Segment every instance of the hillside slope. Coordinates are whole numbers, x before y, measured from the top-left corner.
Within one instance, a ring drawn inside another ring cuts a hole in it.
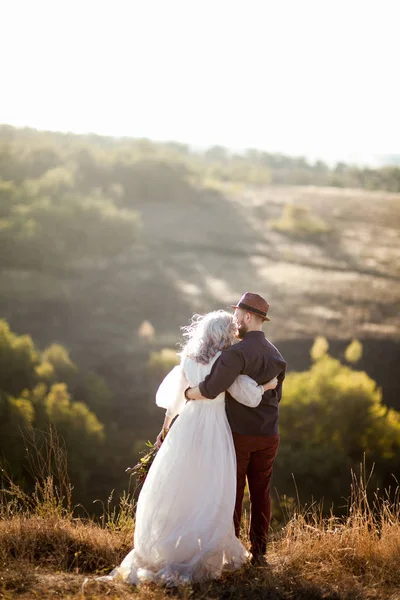
[[[140,213],[142,221],[141,239],[124,254],[111,260],[82,261],[76,268],[41,272],[7,268],[0,271],[0,312],[17,332],[30,333],[41,346],[57,340],[66,345],[78,363],[106,374],[127,395],[139,388],[149,350],[136,333],[143,320],[149,320],[157,332],[151,347],[174,346],[179,338],[179,327],[187,322],[193,312],[228,307],[247,290],[257,291],[269,300],[271,320],[265,332],[275,342],[289,342],[293,350],[298,342],[323,334],[332,340],[359,338],[366,342],[397,343],[386,352],[382,363],[390,369],[392,394],[400,385],[391,365],[398,360],[400,329],[400,237],[400,194],[331,188],[301,187],[276,187],[236,189],[228,186],[221,190],[201,189],[185,184],[177,196],[172,196],[166,185],[165,193],[150,199],[140,192],[124,201]],[[277,230],[276,225],[288,204],[300,208],[309,222],[319,218],[328,231],[303,233],[295,218],[287,233]],[[302,368],[294,352],[289,361],[291,369]]]
[[[400,237],[400,195],[365,191],[299,187],[272,187],[232,194],[204,190],[192,191],[188,202],[167,197],[155,202],[134,200],[134,208],[141,213],[143,225],[140,242],[125,255],[111,261],[87,263],[74,271],[42,273],[8,269],[0,272],[1,312],[21,331],[28,331],[45,341],[61,339],[76,351],[92,351],[104,342],[123,351],[135,344],[135,332],[144,319],[150,320],[159,335],[170,344],[177,338],[179,325],[184,324],[193,312],[228,306],[247,290],[254,290],[265,296],[271,304],[269,332],[275,340],[309,337],[322,334],[335,338],[361,337],[398,338],[400,334]],[[331,230],[326,233],[305,236],[283,233],[272,228],[271,221],[278,220],[287,203],[310,208],[310,216],[322,218]]]

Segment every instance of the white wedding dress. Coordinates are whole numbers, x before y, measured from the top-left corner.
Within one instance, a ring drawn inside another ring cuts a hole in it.
[[[234,534],[233,519],[236,491],[236,459],[231,430],[225,412],[225,392],[213,400],[185,402],[184,391],[188,386],[197,386],[209,372],[219,352],[209,364],[204,365],[187,358],[170,372],[159,387],[156,397],[156,404],[167,409],[167,415],[173,417],[180,415],[171,428],[155,458],[138,499],[134,537],[134,548],[107,579],[120,578],[133,585],[148,580],[172,584],[219,577],[223,570],[233,570],[238,568],[247,560],[248,552]],[[261,400],[263,389],[247,376],[240,375],[229,390],[233,396],[243,403],[252,406],[257,406]]]

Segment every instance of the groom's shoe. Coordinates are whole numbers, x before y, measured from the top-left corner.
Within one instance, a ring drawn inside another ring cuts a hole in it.
[[[263,567],[269,567],[270,565],[265,557],[265,555],[261,554],[257,554],[252,556],[250,563],[252,566]]]

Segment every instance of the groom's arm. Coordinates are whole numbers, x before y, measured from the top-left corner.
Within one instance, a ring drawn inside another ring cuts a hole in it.
[[[242,371],[244,367],[244,361],[241,353],[234,347],[224,351],[214,364],[210,374],[195,388],[190,388],[186,390],[185,395],[188,399],[195,400],[203,398],[212,399],[216,398],[219,394],[228,389],[236,378]]]

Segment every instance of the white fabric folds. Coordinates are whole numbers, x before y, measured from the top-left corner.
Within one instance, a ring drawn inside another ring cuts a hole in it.
[[[143,581],[155,581],[173,584],[219,577],[223,571],[237,569],[247,560],[248,552],[234,534],[233,518],[236,490],[236,460],[232,436],[225,412],[224,393],[212,400],[186,402],[184,391],[187,386],[197,386],[210,371],[217,356],[206,366],[187,358],[170,372],[161,384],[156,397],[157,405],[166,408],[170,416],[180,415],[173,425],[155,459],[143,487],[138,501],[134,537],[134,548],[108,578],[120,577],[128,583],[137,584]],[[246,402],[260,402],[263,389],[243,376],[234,391],[242,395]]]

